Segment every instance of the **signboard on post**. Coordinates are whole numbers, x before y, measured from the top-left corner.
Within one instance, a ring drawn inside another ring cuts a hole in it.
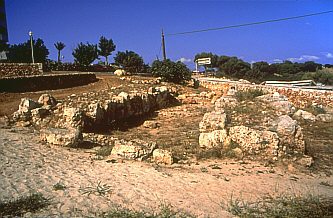
[[[198,72],[198,66],[203,66],[212,64],[211,63],[211,58],[200,58],[196,60],[196,72]]]
[[[208,65],[211,64],[211,58],[200,58],[196,60],[196,63],[200,66],[204,65]]]

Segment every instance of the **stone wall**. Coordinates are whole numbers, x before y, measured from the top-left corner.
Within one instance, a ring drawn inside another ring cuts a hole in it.
[[[67,88],[72,87],[89,84],[89,83],[97,81],[95,73],[72,73],[70,74],[61,74],[51,75],[53,74],[45,75],[28,76],[20,77],[12,77],[0,78],[0,92],[22,92],[35,91],[56,89]]]
[[[107,90],[103,90],[93,93],[83,93],[79,95],[71,96],[57,108],[54,119],[55,123],[51,124],[58,128],[63,128],[69,125],[72,127],[82,126],[84,130],[88,132],[106,128],[122,126],[124,121],[130,121],[135,123],[140,121],[136,120],[159,109],[164,108],[177,103],[177,101],[167,87],[150,88],[149,91],[130,93],[121,92],[118,95]]]
[[[33,125],[39,128],[51,127],[63,129],[72,128],[82,129],[86,132],[94,132],[106,128],[118,127],[128,121],[132,122],[159,109],[174,105],[178,102],[169,88],[163,86],[149,89],[141,92],[129,93],[122,92],[118,94],[114,93],[109,90],[101,90],[97,92],[90,92],[69,96],[65,100],[57,102],[53,97],[46,94],[42,95],[37,102],[27,98],[23,98],[19,106],[19,110],[13,114],[13,121],[18,122],[24,121],[24,125]]]
[[[279,87],[264,85],[256,85],[243,83],[231,82],[224,82],[204,81],[200,81],[200,85],[206,88],[216,91],[220,91],[225,95],[232,86],[238,91],[244,91],[254,89],[259,89],[269,93],[277,92],[283,95],[288,97],[289,101],[291,101],[296,107],[303,108],[313,105],[320,105],[324,106],[333,107],[333,91],[317,90],[303,89],[297,88]]]
[[[39,75],[43,73],[42,64],[40,63],[31,64],[29,63],[0,63],[0,78],[7,77],[29,76],[34,75]]]

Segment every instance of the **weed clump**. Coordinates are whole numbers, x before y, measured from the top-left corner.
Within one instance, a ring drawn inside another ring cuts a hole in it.
[[[241,217],[261,217],[275,217],[286,218],[293,217],[297,218],[310,217],[314,218],[333,217],[333,199],[327,199],[316,196],[311,195],[305,196],[292,196],[281,196],[274,198],[270,196],[253,203],[249,203],[238,199],[231,199],[229,205],[228,211],[234,215]]]
[[[171,205],[167,204],[161,204],[159,210],[159,212],[155,212],[151,213],[139,211],[130,210],[125,208],[115,208],[106,213],[101,217],[105,218],[115,218],[113,217],[121,218],[190,218],[195,216],[183,212],[174,210]]]
[[[60,182],[57,183],[53,185],[53,189],[56,191],[61,190],[65,190],[67,187],[63,184]]]
[[[50,204],[49,199],[45,198],[41,193],[34,193],[28,196],[18,198],[13,200],[7,201],[0,201],[0,217],[4,217],[6,216],[10,217],[21,216],[26,213],[29,212],[33,213],[41,209],[46,207]]]
[[[240,91],[236,92],[235,96],[238,101],[244,101],[248,100],[250,101],[257,97],[266,94],[262,91],[264,90],[258,89],[251,89],[244,91]]]

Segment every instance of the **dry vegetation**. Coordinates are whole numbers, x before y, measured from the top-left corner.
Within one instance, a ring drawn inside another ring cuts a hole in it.
[[[212,110],[213,106],[209,100],[203,99],[195,104],[184,104],[160,110],[154,113],[129,122],[122,122],[112,128],[101,130],[98,134],[104,134],[127,140],[140,139],[149,142],[156,142],[158,147],[170,150],[179,164],[186,163],[190,164],[204,159],[217,158],[226,163],[234,158],[233,154],[227,152],[223,154],[217,149],[206,150],[199,148],[198,139],[200,133],[198,127],[204,114]],[[231,199],[226,207],[221,207],[221,210],[227,210],[234,215],[241,217],[333,217],[333,200],[310,195],[304,196],[283,195],[278,197],[268,197],[262,198],[255,202],[249,203],[240,199]],[[307,154],[314,156],[315,164],[309,168],[302,168],[294,173],[302,172],[306,174],[315,174],[325,173],[328,177],[332,175],[333,163],[333,123],[309,122],[303,121],[299,123],[302,127],[307,147]],[[253,128],[261,127],[268,128],[276,115],[273,108],[254,98],[264,93],[258,91],[239,94],[237,97],[240,102],[234,109],[226,109],[229,121],[228,126],[244,125]],[[63,99],[68,95],[117,87],[117,92],[129,92],[134,89],[148,89],[150,84],[134,84],[117,77],[103,74],[98,76],[99,81],[89,85],[67,89],[47,91],[57,99]],[[27,212],[33,212],[49,205],[49,201],[41,195],[31,195],[31,196],[0,203],[0,216],[20,216]],[[101,217],[131,217],[135,218],[148,217],[192,217],[192,215],[177,211],[169,205],[162,205],[158,212],[148,212],[132,210],[125,208],[110,208],[109,212],[97,215]],[[36,99],[45,91],[33,93],[0,93],[0,116],[12,114],[16,110],[21,98],[26,97]],[[89,186],[82,188],[81,192],[88,195],[93,194],[105,195],[111,187],[99,182],[96,186]],[[97,156],[106,157],[111,154],[112,144],[94,151]],[[185,87],[179,87],[180,93],[199,93],[206,90],[202,88],[196,89]],[[159,172],[162,172],[169,177],[173,169],[158,165],[154,168]],[[207,173],[213,169],[221,170],[219,164],[212,164],[209,169],[200,166],[200,173]],[[152,120],[158,124],[158,128],[147,128],[142,125],[145,120]],[[54,191],[63,191],[67,189],[66,185],[60,182],[53,186]],[[321,185],[332,191],[333,183],[322,181]],[[217,176],[213,175],[218,179],[223,177],[227,183],[231,179],[222,174]],[[177,170],[192,171],[187,169],[178,166]],[[290,162],[282,165],[284,171]],[[279,164],[271,164],[271,169]],[[232,160],[229,164],[238,164]],[[238,145],[234,144],[231,149]]]

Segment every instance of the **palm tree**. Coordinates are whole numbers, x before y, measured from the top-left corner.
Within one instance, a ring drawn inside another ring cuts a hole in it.
[[[54,45],[55,47],[58,51],[58,63],[60,63],[60,54],[61,50],[65,48],[65,44],[61,42],[56,42]]]

